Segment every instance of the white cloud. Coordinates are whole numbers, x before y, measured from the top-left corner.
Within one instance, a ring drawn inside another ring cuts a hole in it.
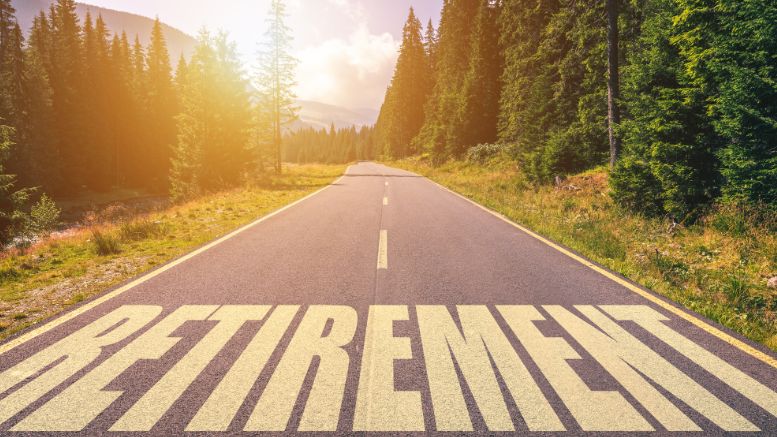
[[[351,108],[366,107],[378,109],[384,97],[386,84],[390,81],[398,54],[399,43],[390,33],[372,34],[365,24],[361,24],[347,39],[339,38],[328,39],[320,44],[306,47],[296,54],[300,62],[297,73],[297,93],[300,99],[314,100]],[[343,0],[330,0],[339,4]]]

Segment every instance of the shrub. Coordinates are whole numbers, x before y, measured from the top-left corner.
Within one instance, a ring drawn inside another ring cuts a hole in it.
[[[99,256],[105,256],[117,254],[121,252],[121,246],[119,241],[115,236],[96,230],[92,232],[92,240],[95,251]]]
[[[467,160],[476,163],[483,164],[490,159],[499,155],[509,150],[509,146],[502,144],[480,144],[467,150]]]
[[[628,210],[655,217],[664,214],[663,202],[660,183],[651,172],[649,164],[641,160],[630,157],[625,157],[618,164],[610,176],[611,196],[616,203]]]
[[[143,219],[141,220],[133,221],[122,224],[119,233],[122,241],[140,241],[153,238],[162,238],[167,234],[167,230],[161,223],[151,221],[147,219]]]
[[[55,229],[59,222],[61,211],[50,197],[45,194],[43,194],[37,203],[32,206],[29,216],[29,222],[27,226],[30,232],[35,236],[47,235]]]

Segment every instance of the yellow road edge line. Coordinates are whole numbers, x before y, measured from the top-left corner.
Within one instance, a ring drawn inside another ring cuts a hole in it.
[[[381,230],[379,237],[379,245],[378,250],[377,269],[380,270],[388,270],[388,258],[387,253],[388,239],[388,235],[387,230]]]
[[[341,181],[348,173],[350,166],[340,178],[326,186],[268,214],[213,241],[169,263],[138,278],[79,307],[56,318],[37,328],[27,332],[0,346],[0,356],[33,339],[48,332],[139,285],[193,258],[259,224],[317,195]]]
[[[511,220],[502,214],[480,204],[471,199],[427,178],[442,189],[478,207],[541,242],[628,289],[655,304],[692,324],[698,328],[774,368],[777,368],[777,359],[730,335],[713,326],[684,309],[679,308],[603,268],[538,234]]]

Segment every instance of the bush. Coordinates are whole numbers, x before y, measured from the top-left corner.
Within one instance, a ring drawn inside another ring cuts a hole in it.
[[[50,197],[45,194],[43,194],[37,203],[33,205],[30,211],[27,227],[31,234],[38,237],[49,234],[55,229],[59,222],[61,211]]]
[[[147,219],[143,219],[140,220],[123,223],[119,232],[122,241],[140,241],[153,238],[163,238],[167,233],[167,229],[160,223],[151,221]]]
[[[661,191],[662,187],[649,168],[649,164],[641,160],[630,157],[625,157],[618,164],[610,176],[611,196],[618,205],[626,209],[654,217],[664,214],[663,200]]]
[[[95,230],[92,233],[92,240],[95,251],[99,256],[105,256],[117,254],[121,252],[121,246],[119,240],[114,236],[110,234]]]
[[[476,163],[483,164],[490,159],[508,151],[510,147],[508,145],[500,144],[479,144],[468,149],[466,157],[468,161]]]

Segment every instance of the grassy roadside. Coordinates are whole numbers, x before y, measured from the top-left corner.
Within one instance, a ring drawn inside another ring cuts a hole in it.
[[[328,165],[291,166],[284,175],[257,182],[240,189],[206,196],[184,204],[173,206],[157,212],[141,215],[129,214],[118,206],[90,216],[84,226],[36,245],[23,253],[14,252],[0,255],[0,339],[4,338],[126,280],[156,267],[186,253],[199,246],[326,186],[343,173],[346,166]]]
[[[450,162],[436,168],[420,158],[389,163],[428,177],[445,186],[505,215],[510,218],[663,295],[772,349],[777,351],[777,290],[767,288],[768,278],[777,274],[777,218],[756,224],[752,219],[750,212],[732,208],[715,210],[697,224],[690,226],[675,226],[666,220],[649,219],[623,211],[614,205],[608,195],[607,171],[603,169],[588,172],[568,178],[558,187],[535,187],[527,183],[514,162],[501,156],[481,165],[469,162]]]

